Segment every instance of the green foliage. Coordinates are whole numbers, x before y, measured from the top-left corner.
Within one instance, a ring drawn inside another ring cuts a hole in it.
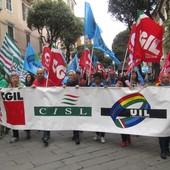
[[[113,40],[112,49],[114,52],[116,57],[121,61],[125,60],[124,59],[125,54],[126,50],[129,37],[130,32],[127,28],[127,30],[123,31],[116,35],[115,39]]]
[[[168,53],[170,49],[170,18],[164,22],[165,31],[164,34],[163,46],[166,53]]]
[[[140,10],[145,11],[146,14],[150,16],[151,12],[156,8],[156,6],[160,0],[109,0],[108,11],[118,20],[127,24],[130,29],[132,24],[137,18],[137,10]]]
[[[62,39],[67,46],[68,42],[71,44],[74,44],[76,40],[75,39],[81,35],[82,35],[82,22],[76,17],[74,15],[70,9],[63,1],[43,0],[37,0],[29,10],[28,13],[27,23],[29,28],[32,30],[38,30],[39,34],[43,41],[43,42],[51,44],[62,38]],[[46,36],[47,33],[47,38]]]

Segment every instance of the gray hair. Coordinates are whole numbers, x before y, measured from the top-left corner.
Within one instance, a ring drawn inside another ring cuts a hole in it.
[[[14,77],[15,76],[19,77],[18,73],[16,72],[12,72],[10,76],[10,78]]]

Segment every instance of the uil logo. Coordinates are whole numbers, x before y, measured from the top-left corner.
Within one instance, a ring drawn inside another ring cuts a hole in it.
[[[141,122],[147,117],[149,117],[147,110],[150,110],[150,105],[142,94],[138,93],[133,93],[135,94],[132,94],[125,96],[120,99],[115,103],[114,104],[110,110],[110,113],[109,113],[114,122],[117,127],[122,128],[126,128],[131,127],[135,125],[136,125]],[[141,103],[141,104],[140,108],[131,109],[127,109],[129,110],[128,114],[128,118],[126,114],[125,116],[126,109],[127,108],[132,105],[137,103]],[[120,116],[124,116],[123,118],[120,118]]]

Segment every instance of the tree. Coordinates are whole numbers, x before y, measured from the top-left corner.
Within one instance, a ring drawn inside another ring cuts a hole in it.
[[[83,35],[83,23],[79,18],[75,18],[73,22],[75,22],[71,25],[70,25],[69,29],[66,29],[62,32],[60,37],[61,39],[64,43],[67,50],[66,57],[67,62],[69,63],[70,59],[70,50],[74,50],[71,48],[75,46],[74,45],[78,38]]]
[[[159,16],[162,17],[160,10],[160,6],[162,6],[162,0],[126,0],[109,0],[108,11],[118,20],[127,24],[129,29],[130,29],[133,22],[136,21],[137,17],[137,10],[141,10],[145,12],[148,16],[152,18],[152,14],[156,13],[154,12],[159,12]]]
[[[67,35],[68,35],[68,40],[72,36],[65,33],[68,33],[70,28],[71,30],[75,29],[80,28],[82,24],[76,20],[78,20],[78,18],[74,16],[74,15],[68,6],[61,0],[56,1],[50,0],[37,0],[29,10],[28,13],[27,23],[28,27],[32,30],[38,30],[40,37],[44,43],[48,43],[51,45],[62,37],[62,40],[68,44]],[[73,44],[76,40],[71,39],[69,44]],[[77,36],[76,38],[81,35],[83,34],[77,31]],[[62,36],[65,35],[65,39],[64,36]]]
[[[112,48],[112,49],[114,52],[116,57],[121,61],[125,60],[124,59],[125,54],[126,50],[129,37],[130,32],[129,32],[128,28],[127,30],[123,31],[116,35],[116,36],[113,41]]]

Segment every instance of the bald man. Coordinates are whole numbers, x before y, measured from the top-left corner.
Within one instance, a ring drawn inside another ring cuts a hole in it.
[[[40,69],[37,69],[36,78],[34,81],[32,86],[31,86],[32,88],[39,87],[50,87],[55,85],[53,84],[52,80],[45,78],[45,72],[42,68],[38,68]],[[46,146],[48,145],[48,141],[50,138],[50,131],[44,131],[43,135],[42,140]]]
[[[170,137],[159,137],[159,143],[161,151],[161,155],[160,155],[162,159],[166,159],[166,156],[170,156],[170,152],[169,147]],[[158,86],[170,86],[170,75],[167,73],[162,73],[160,79],[160,84],[159,82]]]

